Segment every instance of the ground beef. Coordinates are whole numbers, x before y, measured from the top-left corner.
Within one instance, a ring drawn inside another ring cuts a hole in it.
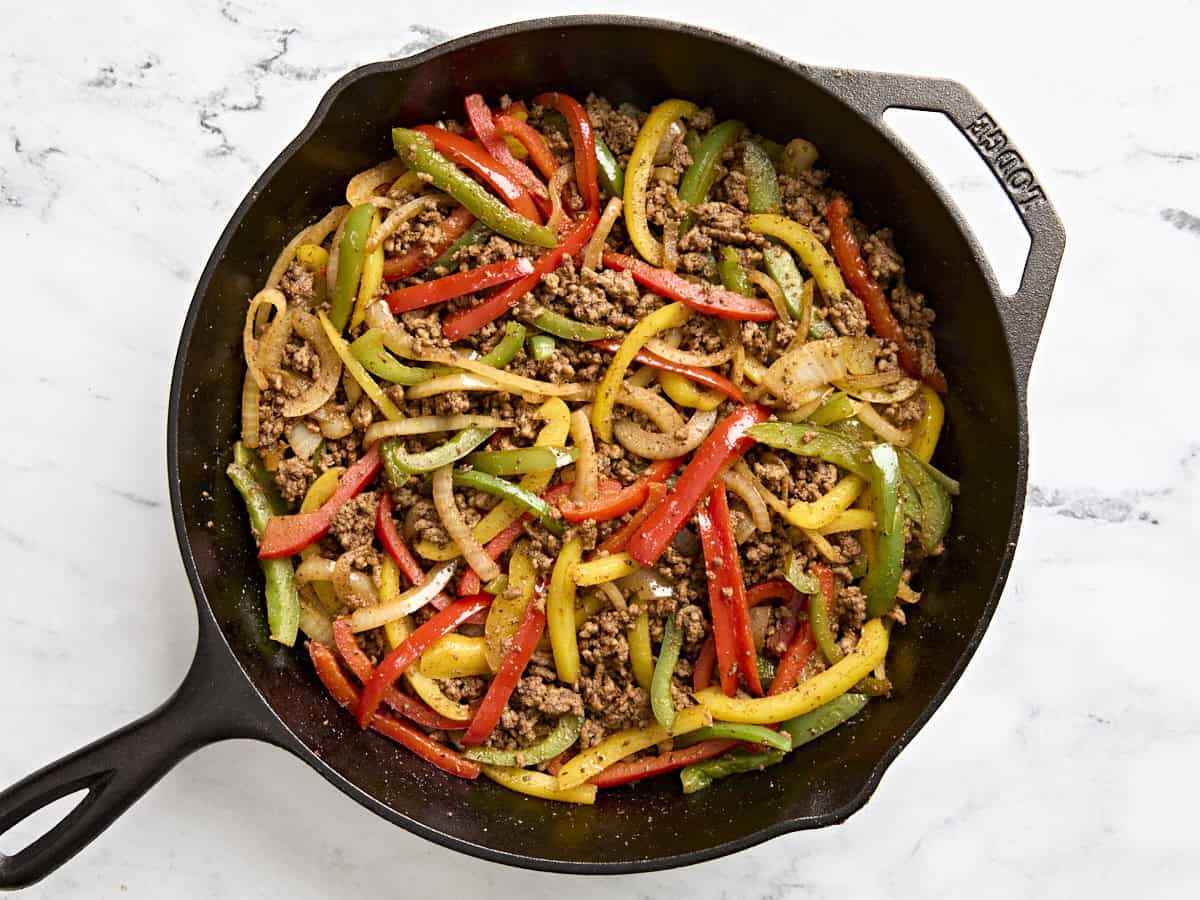
[[[455,702],[468,703],[482,698],[485,694],[489,685],[489,681],[481,677],[475,676],[454,678],[439,680],[438,684],[445,695]]]
[[[879,407],[882,414],[890,421],[898,427],[904,429],[908,428],[920,420],[924,413],[925,403],[922,395],[918,393],[905,400]]]
[[[649,293],[642,296],[629,273],[606,269],[600,272],[577,269],[568,257],[558,269],[542,277],[542,282],[533,295],[521,304],[517,313],[521,318],[532,315],[539,302],[558,304],[566,315],[584,322],[606,324],[617,329],[628,330],[641,318],[662,303],[661,298]]]
[[[282,364],[288,370],[313,378],[317,376],[320,366],[319,356],[308,342],[293,335],[285,348]]]
[[[907,338],[917,351],[920,369],[922,373],[936,372],[935,344],[931,329],[935,316],[934,311],[925,306],[924,295],[910,288],[901,280],[889,293],[889,303]]]
[[[782,575],[788,556],[794,549],[793,543],[783,526],[776,520],[775,530],[766,533],[757,531],[740,547],[744,580],[747,585],[753,585]]]
[[[301,306],[307,308],[314,306],[316,302],[316,296],[315,275],[293,260],[289,265],[279,283],[279,288],[286,298],[289,304]]]
[[[589,722],[597,723],[587,730],[588,747],[607,733],[648,723],[650,716],[648,696],[633,677],[629,662],[629,649],[626,631],[629,624],[630,613],[607,609],[588,620],[581,628],[578,635],[582,669],[579,687]]]
[[[694,647],[704,640],[708,633],[708,628],[703,610],[698,606],[689,604],[680,608],[676,615],[676,620],[683,633],[685,647]]]
[[[413,311],[399,315],[396,319],[404,333],[411,337],[417,350],[443,350],[449,348],[450,343],[445,337],[442,330],[440,311],[436,308]]]
[[[462,249],[457,256],[457,269],[461,271],[471,269],[513,258],[519,255],[529,256],[537,254],[519,243],[509,240],[498,235],[493,235],[486,240]]]
[[[443,544],[448,542],[449,538],[443,526],[432,501],[427,498],[419,497],[408,509],[405,518],[406,531],[414,541],[426,541],[436,544]]]
[[[744,215],[741,209],[730,203],[711,201],[696,206],[693,211],[697,217],[701,231],[712,241],[739,246],[747,245],[759,247],[765,245],[765,239],[760,235],[746,230],[744,226]]]
[[[848,290],[839,297],[830,300],[826,297],[826,319],[840,335],[863,335],[867,333],[868,322],[862,301]]]
[[[445,240],[442,224],[445,218],[441,208],[436,207],[422,210],[418,215],[401,225],[394,234],[383,242],[385,254],[401,256],[414,249],[419,250],[422,260],[432,260],[438,255]]]
[[[329,531],[339,542],[344,550],[349,550],[372,542],[375,532],[376,509],[379,497],[377,491],[368,491],[360,494],[341,506],[335,514]]]
[[[583,701],[579,693],[558,683],[555,671],[536,666],[519,681],[512,701],[513,705],[533,711],[545,718],[556,718],[565,714],[584,715]]]
[[[713,195],[741,211],[749,211],[749,200],[745,175],[739,171],[732,171],[717,185]]]
[[[871,235],[862,245],[861,250],[873,278],[885,288],[898,278],[902,277],[904,270],[903,262],[894,245],[892,228],[883,228]]]
[[[780,175],[779,180],[781,198],[785,215],[810,228],[822,242],[828,242],[829,232],[823,218],[835,194],[824,186],[828,176],[824,170],[810,169],[794,176]]]
[[[292,456],[281,461],[274,475],[275,481],[284,500],[290,504],[298,504],[303,498],[311,484],[316,479],[316,474],[309,462],[298,457]]]
[[[591,94],[586,99],[586,111],[593,126],[613,153],[625,162],[635,143],[641,126],[638,119],[612,107],[607,99]]]
[[[843,585],[838,588],[835,604],[835,616],[840,634],[860,629],[866,618],[866,599],[861,589],[854,585]]]
[[[430,399],[430,414],[438,416],[446,416],[467,413],[471,411],[472,403],[470,396],[464,391],[452,391],[439,394]]]

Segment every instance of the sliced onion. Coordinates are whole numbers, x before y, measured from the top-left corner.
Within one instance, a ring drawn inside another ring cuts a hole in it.
[[[310,459],[322,440],[321,433],[313,430],[301,420],[291,424],[287,430],[288,442],[296,456],[306,461]]]
[[[302,561],[296,569],[295,577],[298,584],[302,585],[314,582],[332,582],[335,561],[319,556],[313,556]]]
[[[349,205],[332,208],[321,220],[300,230],[283,249],[270,270],[264,288],[276,288],[294,258],[297,248],[304,244],[312,244],[321,245],[329,234],[339,227],[350,209]]]
[[[770,514],[765,502],[752,482],[741,470],[730,469],[723,474],[722,479],[726,487],[740,498],[746,505],[749,511],[752,522],[757,530],[766,533],[772,530]]]
[[[378,591],[372,579],[364,573],[352,568],[352,563],[360,548],[354,548],[342,554],[334,564],[331,574],[331,581],[338,598],[344,605],[356,608],[378,604]]]
[[[868,403],[863,403],[857,413],[857,418],[886,442],[900,446],[907,446],[911,439],[911,434],[895,426],[880,414]]]
[[[765,641],[771,610],[767,605],[754,606],[749,611],[750,625],[756,650],[761,651]]]
[[[335,231],[331,242],[326,272],[327,286],[327,295],[331,297],[335,296],[338,267],[340,256],[340,248],[346,220],[344,217]]]
[[[473,392],[493,392],[501,390],[495,381],[472,373],[461,372],[448,375],[438,376],[407,389],[406,398],[414,400],[418,400],[454,391]]]
[[[501,575],[499,566],[485,552],[462,517],[453,494],[452,465],[446,465],[434,471],[432,482],[434,504],[442,524],[451,540],[458,548],[463,558],[485,584]]]
[[[684,420],[674,406],[661,395],[650,389],[633,384],[626,380],[618,393],[617,404],[636,410],[645,416],[661,431],[665,433],[673,432],[684,426]]]
[[[601,264],[603,251],[614,224],[621,214],[623,207],[623,199],[613,196],[607,203],[596,228],[586,248],[582,264],[583,269],[599,270]]]
[[[392,183],[406,171],[404,163],[396,156],[353,176],[347,184],[346,193],[347,202],[352,206],[358,206],[376,200],[375,191],[382,185]]]
[[[673,459],[691,452],[700,446],[716,424],[719,413],[715,410],[697,411],[683,427],[667,434],[652,432],[627,419],[616,421],[613,426],[614,435],[625,449],[643,458],[656,460]]]
[[[581,408],[572,413],[570,421],[570,435],[578,451],[575,467],[575,479],[571,494],[572,500],[581,503],[593,500],[597,496],[599,475],[593,434],[588,412]]]
[[[849,379],[837,383],[838,387],[851,396],[867,402],[884,404],[900,402],[909,399],[920,387],[919,382],[901,374],[898,380],[894,379],[890,383],[871,385]],[[893,374],[889,373],[876,373],[882,376]],[[866,379],[871,376],[861,376]]]
[[[686,131],[686,127],[681,119],[676,119],[668,128],[655,151],[654,160],[655,165],[663,165],[670,161],[674,146],[683,136]]]
[[[748,540],[758,531],[750,517],[742,513],[740,509],[735,509],[731,511],[731,519],[734,537],[737,544],[743,544]],[[685,533],[681,531],[680,534]]]
[[[671,361],[686,365],[705,367],[713,367],[723,364],[732,358],[734,351],[734,343],[731,339],[721,350],[711,353],[683,350],[673,347],[665,341],[658,338],[653,338],[645,343],[646,349]]]
[[[442,416],[419,416],[396,421],[382,421],[374,423],[367,428],[363,441],[364,447],[368,448],[377,441],[385,438],[462,430],[467,428],[504,429],[513,427],[513,423],[492,416],[465,414]]]
[[[268,288],[257,293],[251,300],[247,308],[243,329],[243,352],[247,367],[260,391],[268,388],[268,381],[260,365],[260,342],[256,327],[259,313],[267,307],[274,308],[276,315],[268,329],[284,319],[287,309],[286,299],[280,290]]]
[[[248,368],[244,376],[241,404],[241,418],[242,444],[248,448],[253,449],[259,447],[259,428],[260,422],[259,407],[260,389]]]
[[[365,252],[370,253],[380,246],[383,242],[390,237],[405,223],[409,221],[427,209],[433,208],[440,203],[451,203],[452,199],[443,194],[421,196],[407,202],[391,211],[379,227],[373,230],[365,245]]]
[[[571,164],[564,164],[557,169],[550,180],[548,188],[551,211],[546,223],[551,232],[556,234],[563,218],[563,207],[561,194],[574,168]]]
[[[766,273],[760,270],[749,270],[747,273],[751,281],[768,296],[781,321],[788,321],[790,316],[785,298],[779,285]]]
[[[645,602],[654,599],[663,599],[674,596],[676,592],[676,587],[659,573],[657,569],[650,567],[645,567],[615,581],[618,587],[622,592],[632,592],[638,600]]]
[[[450,560],[439,564],[428,572],[424,581],[419,585],[414,586],[387,602],[355,609],[351,616],[350,624],[353,631],[358,633],[380,627],[390,622],[417,611],[426,605],[448,585],[457,567],[457,560]]]
[[[329,646],[333,646],[332,622],[328,614],[317,600],[312,596],[312,587],[306,586],[299,591],[300,603],[300,614],[299,625],[300,629],[309,639]]]
[[[320,432],[323,437],[336,440],[345,437],[353,432],[353,425],[348,415],[331,401],[314,411],[311,415],[319,424]]]
[[[763,383],[771,393],[793,408],[807,403],[824,392],[828,385],[843,381],[852,376],[872,374],[876,371],[876,359],[883,343],[877,339],[863,336],[846,336],[808,342],[786,352],[768,369]]]
[[[285,400],[282,410],[284,417],[293,418],[312,414],[334,396],[339,382],[342,366],[340,357],[329,341],[316,316],[295,308],[292,312],[292,320],[295,333],[309,342],[317,352],[319,360],[319,375],[311,386],[299,396]]]
[[[628,606],[624,595],[614,582],[605,582],[595,586],[596,591],[603,594],[614,609],[621,611],[627,610]]]
[[[347,399],[347,408],[353,409],[361,398],[363,393],[361,386],[349,371],[344,370],[342,376],[342,387]]]
[[[801,422],[805,420],[820,407],[827,398],[828,392],[822,392],[808,402],[795,409],[789,410],[780,414],[779,418],[783,421],[791,423]]]
[[[257,364],[262,373],[277,373],[281,368],[288,340],[291,336],[293,327],[290,309],[286,307],[273,319],[263,334],[259,344]]]

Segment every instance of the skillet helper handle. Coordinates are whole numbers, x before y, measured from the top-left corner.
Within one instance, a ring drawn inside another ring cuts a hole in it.
[[[965,86],[949,80],[894,74],[816,68],[810,72],[823,86],[880,125],[884,113],[892,107],[942,113],[953,122],[984,162],[1005,193],[1032,240],[1019,286],[1014,295],[1000,295],[998,308],[1014,362],[1018,388],[1024,394],[1040,332],[1046,316],[1065,247],[1065,229],[1028,162],[993,117]]]
[[[64,818],[31,844],[11,855],[0,854],[0,891],[25,887],[44,878],[90,843],[176,764],[201,747],[227,738],[248,737],[279,743],[286,742],[271,730],[272,722],[264,720],[261,709],[255,711],[244,685],[239,691],[230,674],[216,670],[199,654],[180,689],[151,714],[49,765],[0,793],[0,836],[50,803],[82,790],[87,793]]]

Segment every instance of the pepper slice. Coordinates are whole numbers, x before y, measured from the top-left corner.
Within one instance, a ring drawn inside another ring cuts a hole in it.
[[[483,764],[522,768],[534,766],[547,762],[570,748],[578,739],[582,724],[582,717],[572,714],[565,714],[560,717],[554,729],[542,740],[532,745],[514,750],[504,750],[492,747],[471,747],[464,751],[464,757]]]
[[[819,564],[813,567],[817,570],[821,590],[809,596],[809,621],[815,641],[828,665],[832,666],[841,660],[845,654],[838,645],[833,635],[830,617],[832,610],[834,586],[832,571],[825,565]]]
[[[753,745],[765,745],[773,749],[785,751],[792,749],[791,736],[786,732],[777,731],[767,726],[736,723],[714,722],[714,724],[682,737],[678,743],[685,746],[693,742],[699,742],[717,739],[725,739],[734,740]]]
[[[754,288],[736,250],[729,246],[722,246],[718,265],[718,275],[723,286],[727,289],[747,297],[755,297]]]
[[[624,172],[615,156],[599,134],[595,134],[595,152],[600,182],[606,191],[613,197],[623,197],[625,179]]]
[[[625,177],[623,200],[626,231],[638,252],[652,265],[661,265],[664,247],[650,231],[646,211],[648,186],[654,167],[654,155],[674,120],[694,115],[699,108],[690,101],[671,99],[659,104],[652,109],[642,126],[629,159]]]
[[[328,532],[335,514],[344,504],[363,490],[376,476],[382,464],[379,445],[375,444],[339,479],[338,486],[332,497],[315,512],[273,517],[266,523],[259,552],[259,559],[271,559],[289,556],[322,537]]]
[[[462,234],[455,239],[430,263],[429,268],[433,270],[444,269],[448,271],[452,271],[459,253],[467,247],[485,240],[491,232],[487,225],[479,221],[474,221]]]
[[[364,728],[375,714],[387,691],[409,666],[413,664],[429,646],[491,604],[493,597],[489,594],[482,594],[469,598],[461,599],[451,604],[428,620],[383,659],[370,680],[364,684],[362,695],[355,709],[355,716]]]
[[[580,661],[577,639],[575,617],[576,585],[571,576],[573,567],[582,559],[582,541],[577,535],[564,543],[553,568],[547,602],[547,616],[551,647],[559,680],[567,684],[573,684],[579,679]],[[565,750],[569,743],[560,749]]]
[[[422,125],[411,130],[429,137],[435,151],[442,154],[453,163],[471,170],[495,191],[512,210],[535,224],[541,223],[541,216],[531,195],[526,188],[517,181],[512,174],[484,149],[467,138],[436,126]]]
[[[427,451],[410,453],[401,449],[399,441],[391,439],[382,442],[382,454],[389,478],[398,489],[410,474],[430,472],[461,459],[489,438],[496,429],[467,428],[437,447]]]
[[[897,344],[900,364],[912,377],[919,379],[938,392],[946,392],[945,378],[929,356],[929,367],[923,367],[922,358],[903,330],[892,311],[883,290],[871,275],[860,253],[857,239],[847,225],[848,207],[844,198],[838,197],[829,206],[827,213],[831,244],[835,258],[854,292],[862,301],[869,321],[876,334]]]
[[[423,732],[384,713],[375,713],[368,722],[371,728],[402,745],[444,771],[457,776],[472,779],[476,778],[480,771],[478,764],[464,758],[449,748],[431,738]],[[310,641],[307,646],[318,677],[337,703],[344,708],[353,709],[360,701],[359,695],[342,670],[331,650],[320,642]]]
[[[628,522],[618,530],[607,537],[596,549],[597,554],[601,555],[606,554],[612,555],[624,551],[629,539],[640,530],[645,520],[660,503],[665,496],[667,491],[666,485],[660,482],[652,482],[648,484],[646,498]]]
[[[392,383],[407,385],[415,385],[431,379],[433,375],[428,369],[406,365],[398,360],[384,345],[384,334],[381,329],[371,328],[349,345],[350,354],[369,372]]]
[[[466,234],[471,229],[478,225],[483,231],[487,231],[487,225],[477,222],[474,214],[464,206],[456,209],[443,219],[439,226],[441,233],[441,240],[430,249],[421,244],[414,245],[401,256],[385,260],[383,268],[383,277],[389,281],[397,281],[417,273],[431,265],[429,261],[432,255],[437,255],[432,264],[449,264],[444,261],[444,256],[451,251]]]
[[[577,448],[560,446],[536,446],[506,450],[474,452],[464,459],[464,463],[481,472],[496,476],[508,477],[552,470],[571,464],[576,460],[578,452]]]
[[[866,597],[867,613],[873,617],[884,615],[893,605],[901,576],[904,551],[903,511],[898,499],[899,482],[901,477],[899,460],[895,449],[888,443],[871,448],[870,454],[875,470],[872,476],[872,498],[877,526],[872,547],[868,548],[869,567],[861,586]]]
[[[786,692],[795,686],[816,645],[811,622],[807,620],[797,629],[789,646],[776,668],[776,676],[767,692],[770,697]]]
[[[462,740],[464,746],[477,746],[485,741],[495,727],[533,653],[546,625],[546,614],[534,597],[527,605],[522,622],[512,641],[510,648],[490,684],[488,690]]]
[[[415,310],[516,280],[533,273],[533,264],[527,257],[516,257],[458,273],[398,289],[387,296],[386,301],[393,314]]]
[[[518,485],[482,471],[471,470],[453,472],[453,482],[457,485],[474,488],[515,504],[531,514],[544,528],[557,536],[562,536],[564,529],[562,523],[556,516],[553,507],[542,498]]]
[[[425,581],[426,574],[401,536],[393,518],[394,499],[390,490],[383,490],[377,504],[376,531],[384,550],[411,585],[419,585]],[[430,601],[437,609],[444,609],[451,601],[445,593],[440,593]]]
[[[521,120],[510,114],[498,114],[494,116],[494,123],[501,133],[514,137],[524,146],[529,156],[544,178],[550,179],[558,168],[558,163],[541,134],[526,122]]]
[[[779,213],[781,206],[780,190],[774,166],[762,147],[752,141],[744,144],[743,159],[743,166],[745,173],[749,212],[753,214],[770,213]]]
[[[475,93],[465,97],[465,108],[468,120],[486,151],[522,186],[536,199],[548,201],[548,195],[546,187],[529,168],[515,157],[497,130],[492,113],[481,94]]]
[[[394,145],[400,158],[411,168],[429,175],[434,185],[452,196],[494,231],[513,240],[545,247],[554,247],[558,240],[551,230],[537,222],[537,213],[529,194],[509,180],[509,184],[523,194],[532,218],[510,209],[494,197],[482,186],[435,149],[434,143],[427,133],[397,127],[392,133]],[[453,143],[478,161],[478,156],[487,156],[470,142],[461,138]],[[463,144],[473,150],[464,150]]]
[[[693,690],[697,692],[710,686],[717,662],[715,642],[711,636],[704,641],[694,664],[693,679]]]
[[[338,251],[338,268],[334,292],[331,302],[330,319],[340,334],[349,321],[365,258],[365,246],[369,235],[372,218],[376,213],[376,207],[372,204],[363,204],[353,208],[344,220],[342,235]]]
[[[767,273],[778,285],[783,296],[789,317],[799,323],[804,317],[804,281],[790,253],[784,248],[778,245],[769,245],[763,249],[764,263]]]
[[[588,209],[599,210],[599,191],[597,179],[597,162],[594,129],[584,107],[569,95],[558,92],[548,92],[533,97],[534,104],[556,109],[566,120],[571,134],[574,150],[576,183],[585,205]]]
[[[543,331],[566,340],[581,342],[594,342],[610,338],[615,332],[607,326],[596,325],[575,320],[550,310],[542,309],[529,322]]]
[[[575,523],[591,520],[606,521],[620,516],[642,505],[648,496],[650,483],[663,482],[675,472],[682,462],[681,458],[657,461],[647,467],[642,477],[632,485],[610,494],[602,494],[595,500],[584,503],[562,502],[559,506],[564,518]]]
[[[444,321],[443,333],[451,341],[459,340],[475,332],[505,313],[540,282],[541,276],[557,269],[566,255],[573,256],[581,250],[590,238],[599,220],[599,212],[593,208],[572,228],[559,245],[542,256],[535,262],[532,274],[523,277],[496,291],[480,304],[453,314]]]
[[[620,762],[610,766],[591,778],[588,783],[600,788],[610,788],[671,772],[720,755],[733,748],[739,742],[732,740],[710,740],[679,749],[674,749],[662,755]]]
[[[696,206],[705,202],[710,191],[717,178],[719,164],[726,150],[734,144],[746,126],[738,120],[727,120],[713,127],[700,142],[691,164],[685,172],[680,182],[678,193],[680,201],[689,206]]]
[[[657,721],[668,731],[673,727],[676,714],[671,692],[672,676],[682,648],[683,634],[675,620],[675,615],[669,615],[664,622],[664,631],[651,682],[650,699],[652,710]]]
[[[744,403],[745,399],[741,390],[730,380],[711,369],[679,363],[669,360],[643,348],[634,357],[635,361],[652,368],[681,375],[699,384],[717,391],[738,403]],[[609,353],[616,353],[622,341],[615,339],[592,340],[592,345]]]
[[[628,551],[633,558],[644,565],[654,565],[720,475],[749,449],[754,441],[747,433],[751,427],[766,420],[771,412],[758,404],[748,404],[737,409],[717,425],[691,459],[677,481],[674,489],[647,519],[642,530],[629,541]]]
[[[605,265],[620,270],[628,270],[637,283],[665,297],[682,303],[700,312],[722,318],[753,321],[770,321],[779,317],[771,304],[710,284],[690,281],[677,274],[653,266],[629,256],[612,252],[605,252],[602,257]]]

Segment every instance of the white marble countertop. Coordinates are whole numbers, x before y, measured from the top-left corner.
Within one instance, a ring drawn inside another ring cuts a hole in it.
[[[809,62],[952,76],[981,97],[1029,157],[1068,227],[1068,252],[1030,386],[1031,492],[1023,536],[1006,594],[983,646],[948,702],[891,769],[871,803],[841,828],[784,837],[731,858],[672,873],[587,880],[516,871],[452,854],[375,818],[286,754],[242,741],[215,746],[186,760],[93,845],[27,896],[69,898],[414,896],[572,896],[853,897],[1195,896],[1200,874],[1195,818],[1200,721],[1187,642],[1196,594],[1183,565],[1196,553],[1200,432],[1195,423],[1200,293],[1182,277],[1200,250],[1200,76],[1194,62],[1200,7],[1186,0],[1154,0],[1138,10],[1077,2],[804,4],[661,2],[613,7],[716,27]],[[492,14],[449,3],[408,11],[404,3],[131,2],[26,5],[6,17],[0,44],[0,231],[6,256],[8,326],[0,331],[0,377],[9,404],[0,459],[0,569],[6,573],[0,606],[0,785],[150,710],[176,686],[191,655],[195,619],[170,522],[164,447],[167,389],[178,333],[197,277],[219,232],[251,181],[299,129],[328,85],[346,69],[510,19],[588,10],[578,3],[515,2]],[[1008,273],[1019,268],[1019,247],[995,214],[999,193],[976,169],[953,170],[965,147],[930,130],[932,156]]]

